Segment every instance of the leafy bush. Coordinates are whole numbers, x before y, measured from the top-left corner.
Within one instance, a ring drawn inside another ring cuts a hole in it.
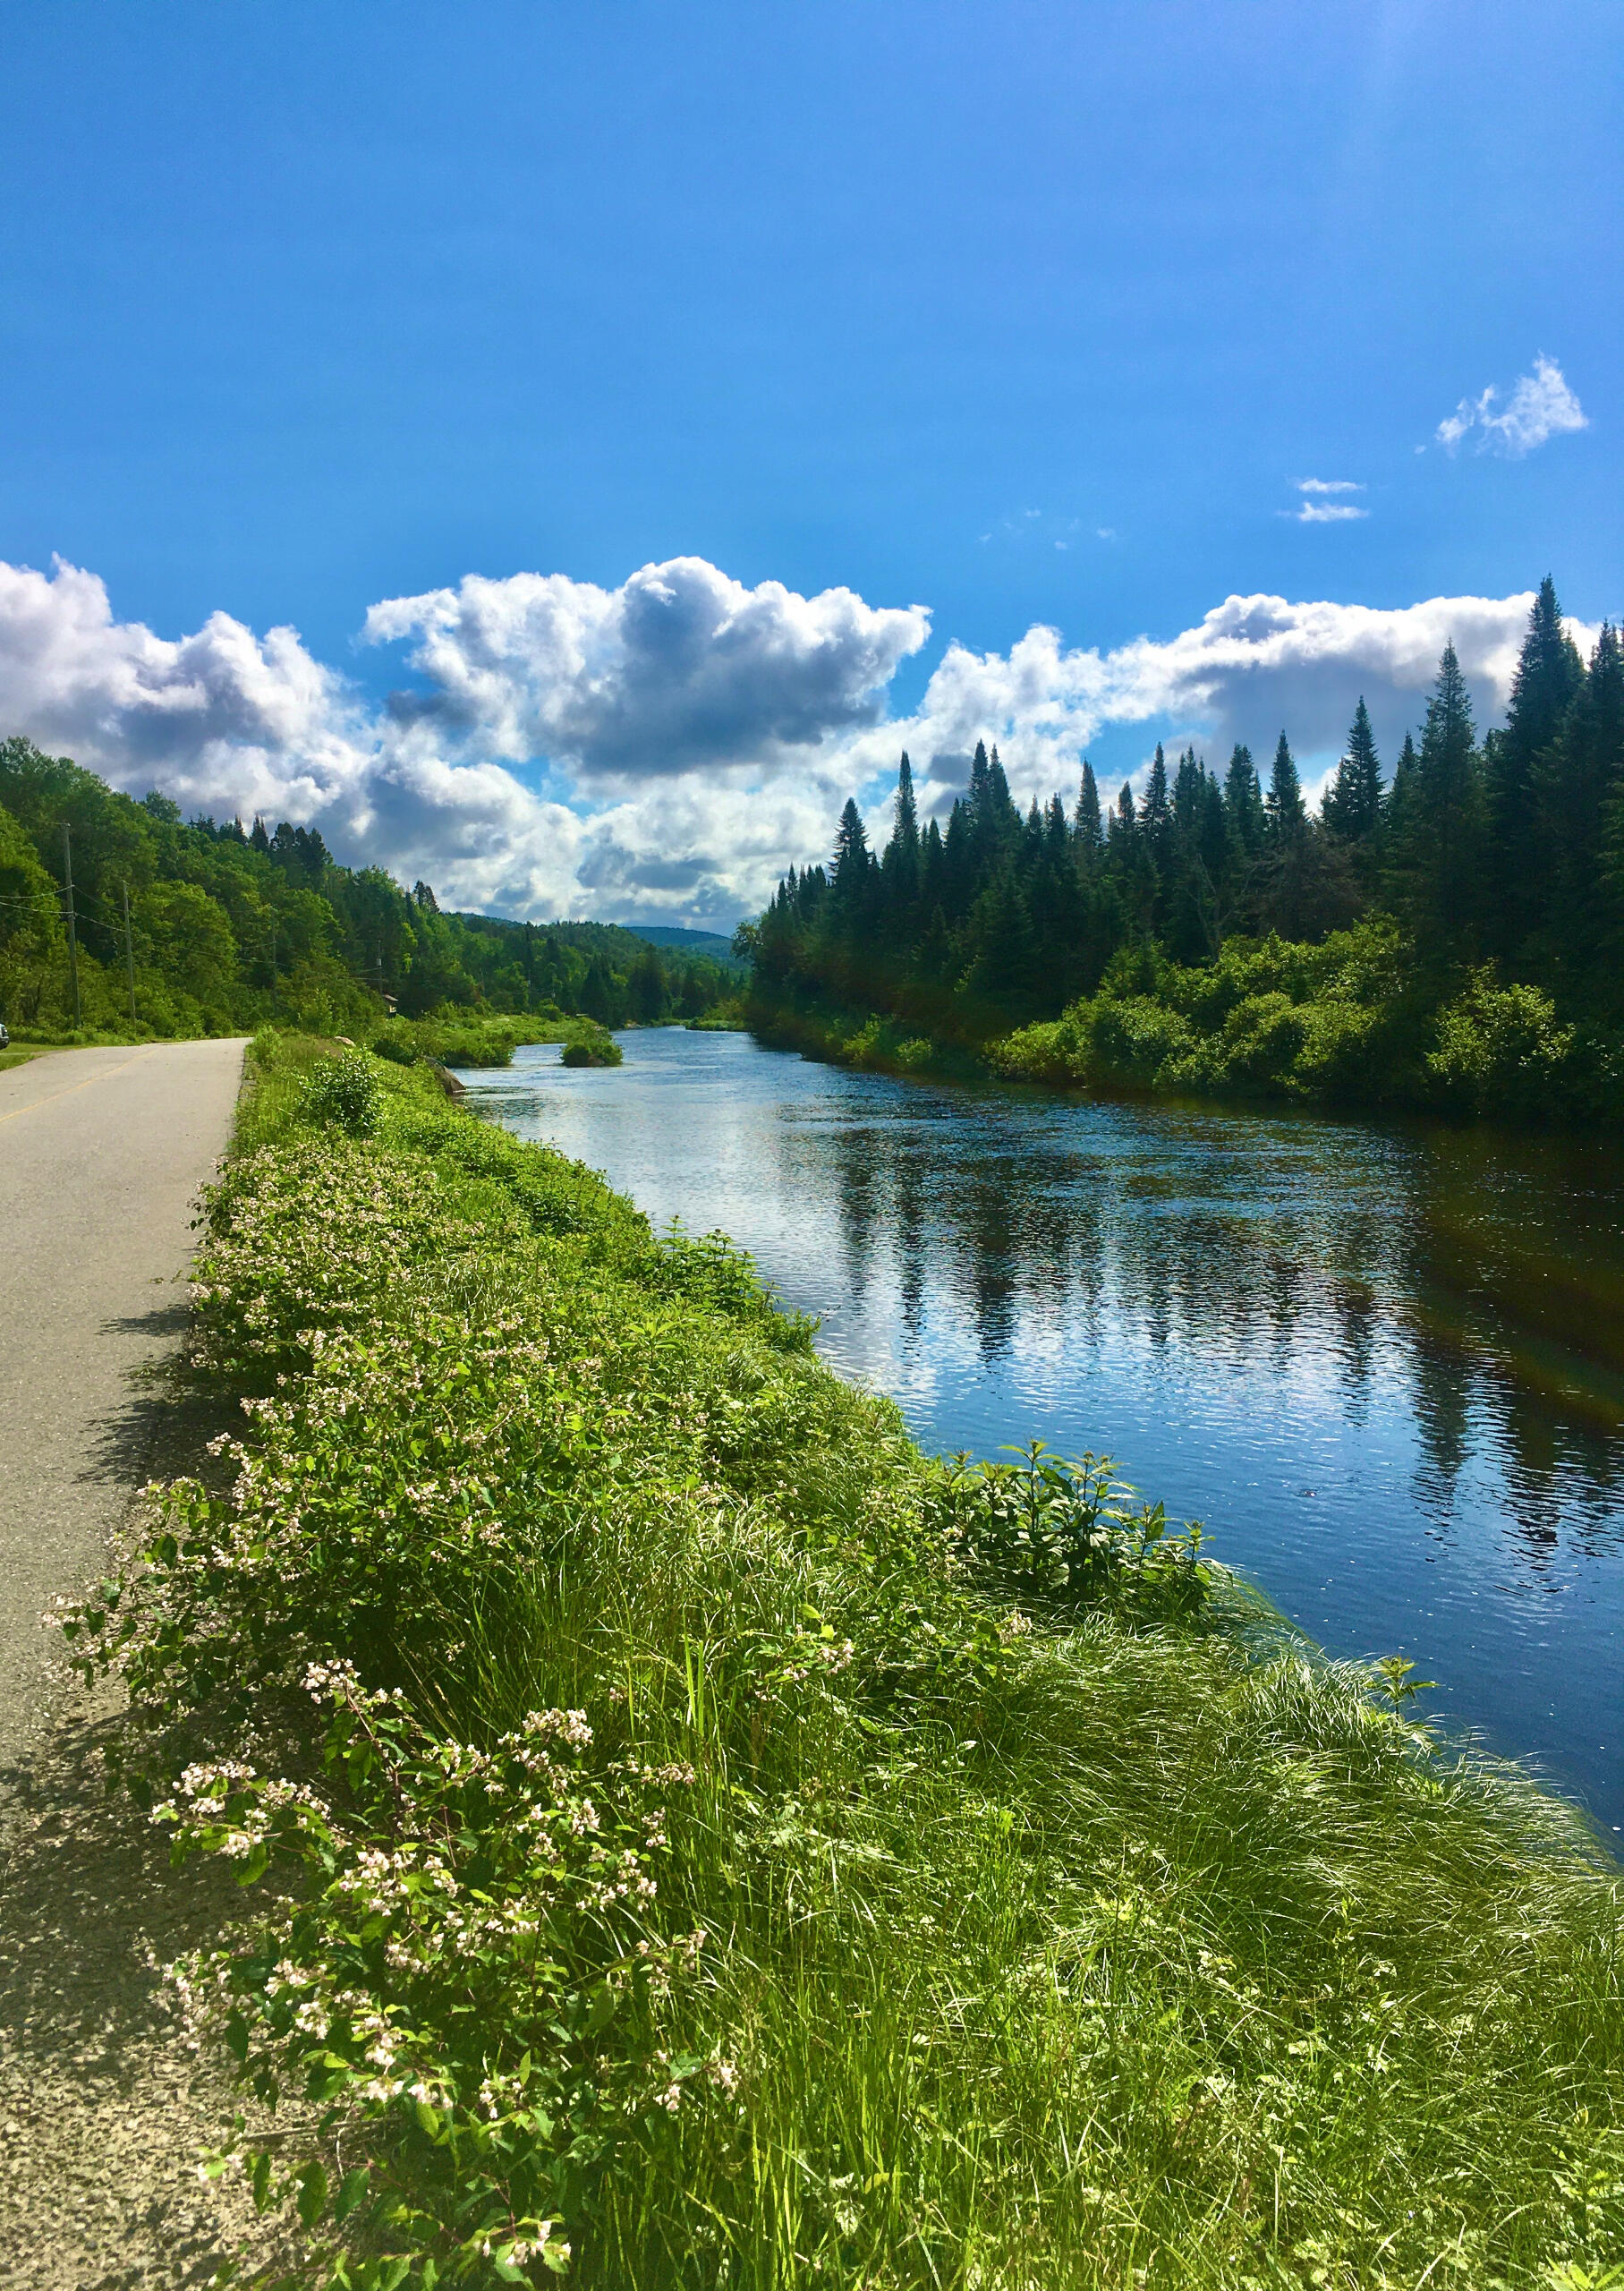
[[[1213,1574],[1200,1560],[1203,1532],[1194,1522],[1184,1534],[1169,1536],[1163,1506],[1134,1503],[1134,1491],[1115,1478],[1111,1460],[1088,1454],[1073,1464],[1050,1453],[1042,1441],[1032,1442],[1018,1466],[984,1462],[972,1469],[963,1456],[955,1459],[939,1499],[936,1520],[965,1565],[1003,1588],[1033,1598],[1129,1616],[1140,1623],[1197,1627],[1207,1619]]]
[[[365,1054],[350,1049],[333,1060],[317,1066],[304,1089],[302,1108],[306,1120],[316,1125],[336,1128],[356,1137],[371,1135],[377,1126],[382,1097],[376,1072]]]
[[[1558,1086],[1574,1044],[1574,1029],[1559,1024],[1553,1003],[1538,989],[1526,984],[1500,988],[1491,969],[1476,972],[1467,987],[1438,1014],[1436,1045],[1425,1060],[1451,1104],[1475,1114],[1493,1106],[1526,1118],[1552,1112]]]
[[[1124,949],[1111,960],[1099,994],[1075,1004],[1059,1020],[1022,1029],[991,1045],[986,1062],[1003,1077],[1050,1083],[1271,1095],[1338,1103],[1450,1103],[1518,1116],[1540,1110],[1542,1093],[1555,1086],[1574,1104],[1583,1097],[1551,1005],[1532,989],[1499,989],[1487,973],[1441,1014],[1392,918],[1374,914],[1315,944],[1235,938],[1206,966],[1178,967],[1153,945]]]
[[[1153,1087],[1164,1065],[1188,1055],[1195,1043],[1189,1026],[1178,1012],[1143,996],[1119,1001],[1102,995],[1094,1008],[1089,1054],[1089,1072],[1103,1081]]]

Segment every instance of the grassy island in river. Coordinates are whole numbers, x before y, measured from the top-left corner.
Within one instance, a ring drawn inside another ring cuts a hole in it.
[[[1624,2244],[1624,2014],[1620,1873],[1577,1816],[1515,1771],[1441,1749],[1416,1717],[1402,1676],[1322,1660],[1100,1467],[1025,1460],[975,1471],[923,1457],[890,1403],[845,1384],[722,1240],[662,1238],[595,1176],[448,1105],[429,1069],[262,1035],[232,1159],[210,1201],[197,1278],[200,1372],[248,1410],[211,1484],[166,1492],[142,1563],[74,1621],[74,1649],[123,1671],[147,1748],[132,1766],[182,1852],[220,1852],[244,1878],[248,1925],[181,1977],[261,2100],[293,2095],[248,2161],[263,2200],[298,2207],[312,2281],[372,2287],[569,2279],[602,2287],[1578,2286],[1607,2281]]]

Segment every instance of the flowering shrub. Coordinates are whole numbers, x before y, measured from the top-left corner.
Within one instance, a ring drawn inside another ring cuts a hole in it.
[[[535,2264],[563,2273],[571,2255],[563,2219],[578,2197],[582,2173],[629,2116],[679,2109],[685,2085],[727,2090],[735,2074],[726,2062],[658,2045],[697,1979],[707,1937],[697,1930],[667,1939],[657,1925],[658,1862],[669,1851],[665,1801],[694,1779],[692,1768],[594,1759],[593,1731],[580,1710],[534,1711],[486,1749],[427,1733],[403,1699],[364,1688],[352,1665],[312,1665],[306,1688],[329,1714],[324,1751],[329,1793],[293,1785],[234,1760],[190,1767],[152,1818],[173,1827],[177,1856],[211,1851],[238,1862],[250,1883],[276,1857],[306,1871],[309,1882],[293,1914],[262,1918],[232,1946],[201,1953],[175,1971],[183,2002],[195,2021],[218,2025],[251,2091],[271,2102],[293,2083],[332,2113],[392,2125],[395,2152],[329,2191],[324,2167],[313,2161],[295,2176],[305,2226],[350,2219],[377,2240],[421,2239],[427,2205],[443,2219],[438,2271],[451,2280],[485,2271],[521,2280]]]

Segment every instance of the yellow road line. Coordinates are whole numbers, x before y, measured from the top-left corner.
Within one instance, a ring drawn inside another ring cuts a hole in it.
[[[81,1089],[119,1072],[151,1055],[153,1051],[149,1047],[137,1056],[114,1068],[103,1069],[81,1082],[47,1094],[0,1116],[0,1125],[38,1107]]]

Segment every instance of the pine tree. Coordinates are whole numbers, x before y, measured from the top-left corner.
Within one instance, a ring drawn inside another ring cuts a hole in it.
[[[835,895],[842,903],[850,904],[866,887],[871,862],[866,830],[855,798],[848,797],[839,819],[832,859],[831,876]]]
[[[973,757],[968,787],[968,802],[973,813],[980,813],[987,808],[990,794],[990,766],[984,741],[978,740]]]
[[[1446,645],[1427,710],[1419,756],[1416,762],[1406,864],[1417,934],[1428,954],[1458,960],[1470,955],[1480,902],[1478,875],[1482,840],[1483,794],[1470,699],[1451,642]]]
[[[919,846],[919,832],[916,805],[909,758],[906,749],[901,754],[894,814],[893,839],[903,853],[910,858],[916,857]]]
[[[1573,702],[1555,745],[1552,801],[1560,801],[1560,944],[1565,957],[1569,987],[1577,999],[1617,1012],[1624,1003],[1624,651],[1614,626],[1604,622],[1582,686]]]
[[[1271,838],[1282,843],[1297,841],[1306,830],[1306,815],[1297,771],[1284,729],[1277,745],[1266,806],[1268,831]]]
[[[626,977],[626,992],[631,1015],[643,1024],[652,1024],[664,1015],[669,1000],[667,982],[658,948],[649,945],[635,957]]]
[[[1231,850],[1229,825],[1224,796],[1215,775],[1203,772],[1201,799],[1195,831],[1196,847],[1216,890],[1221,897],[1231,871]]]
[[[997,747],[995,744],[991,750],[988,771],[988,786],[991,806],[1001,827],[1007,825],[1015,816],[1015,809]]]
[[[1380,822],[1382,792],[1379,761],[1365,700],[1361,695],[1334,781],[1325,793],[1322,809],[1326,828],[1341,841],[1360,842],[1373,835]]]
[[[1540,927],[1559,893],[1560,862],[1543,827],[1538,787],[1541,760],[1552,746],[1585,672],[1577,651],[1564,631],[1553,581],[1547,575],[1536,594],[1516,669],[1505,727],[1485,747],[1487,943],[1501,954],[1512,957]]]
[[[1200,813],[1201,791],[1206,776],[1192,746],[1181,754],[1173,785],[1171,804],[1174,826],[1181,836],[1193,837]]]
[[[977,950],[969,982],[973,988],[1008,1006],[1018,1005],[1031,993],[1035,968],[1036,944],[1029,907],[1013,866],[1005,864],[978,899],[970,924],[971,942]]]
[[[1158,741],[1139,812],[1139,826],[1158,865],[1163,863],[1172,822],[1165,756],[1162,745]]]
[[[880,922],[889,944],[901,944],[915,928],[914,909],[919,890],[921,844],[909,758],[906,751],[901,755],[894,808],[893,832],[881,863]]]
[[[1241,854],[1246,858],[1254,857],[1263,846],[1266,826],[1265,806],[1249,747],[1237,744],[1226,774],[1224,798],[1231,831]]]
[[[1100,801],[1095,774],[1085,758],[1082,765],[1080,788],[1075,820],[1075,828],[1080,856],[1085,864],[1091,864],[1102,852],[1104,839]]]
[[[614,981],[605,959],[599,952],[591,958],[580,992],[579,1007],[583,1014],[606,1026],[613,1025],[616,1017]]]

